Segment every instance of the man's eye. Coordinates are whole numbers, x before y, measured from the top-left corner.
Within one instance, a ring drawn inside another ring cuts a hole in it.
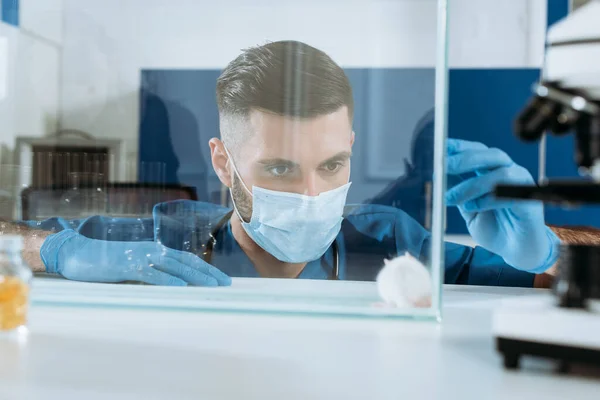
[[[283,176],[289,173],[290,172],[290,168],[286,166],[276,166],[268,168],[269,173],[271,173],[273,175],[278,177]]]
[[[323,167],[326,172],[330,173],[334,173],[338,171],[343,165],[343,163],[339,162],[333,162],[327,164]]]

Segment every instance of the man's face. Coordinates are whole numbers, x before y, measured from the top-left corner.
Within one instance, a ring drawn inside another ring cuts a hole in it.
[[[232,156],[241,178],[250,191],[255,186],[266,189],[315,196],[323,192],[337,188],[349,182],[351,149],[354,141],[354,136],[347,108],[343,107],[336,112],[310,119],[295,119],[258,111],[251,112],[249,120],[251,131]],[[229,163],[228,167],[231,180],[232,195],[239,212],[245,221],[249,221],[252,213],[252,198],[242,185]]]

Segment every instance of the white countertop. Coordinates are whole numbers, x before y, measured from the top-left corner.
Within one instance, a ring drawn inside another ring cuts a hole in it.
[[[506,372],[496,351],[491,333],[491,310],[504,298],[543,293],[536,290],[448,286],[444,293],[444,320],[440,325],[434,322],[255,315],[229,313],[56,306],[34,304],[31,311],[30,333],[23,343],[0,339],[0,399],[58,399],[62,400],[99,399],[397,399],[407,398],[424,399],[599,399],[600,379],[580,376],[557,376],[547,362],[524,360],[524,371]]]

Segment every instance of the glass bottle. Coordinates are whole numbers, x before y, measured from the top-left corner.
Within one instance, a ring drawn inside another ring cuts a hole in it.
[[[103,215],[107,213],[108,200],[105,188],[105,181],[104,174],[98,173],[89,173],[73,172],[69,174],[69,188],[61,198],[60,216],[67,218],[82,218],[97,215]]]
[[[0,332],[11,331],[15,331],[25,327],[27,319],[27,314],[29,302],[29,294],[32,276],[32,272],[26,263],[22,260],[21,253],[23,246],[23,240],[21,236],[11,235],[2,235],[0,238]]]
[[[108,211],[108,197],[106,189],[106,176],[102,173],[91,173],[88,178],[90,183],[89,195],[87,197],[87,206],[88,216],[101,215],[105,215]]]

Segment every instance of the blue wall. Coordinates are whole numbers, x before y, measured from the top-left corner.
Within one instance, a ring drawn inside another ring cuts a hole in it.
[[[424,222],[425,195],[422,183],[431,177],[429,165],[421,166],[421,175],[411,179],[400,173],[396,181],[384,181],[369,176],[366,172],[369,159],[366,149],[376,136],[389,146],[388,159],[396,152],[404,154],[402,147],[409,147],[421,136],[420,142],[409,161],[414,163],[419,156],[431,160],[432,144],[426,137],[432,135],[431,127],[424,132],[417,126],[433,105],[433,100],[424,94],[416,96],[413,91],[402,91],[411,80],[422,85],[432,84],[433,71],[429,69],[417,70],[390,69],[382,70],[355,69],[347,71],[354,88],[356,100],[355,128],[357,137],[353,161],[353,202],[366,201],[379,194],[378,202],[403,208],[420,222]],[[215,84],[219,70],[162,71],[144,71],[145,83],[142,93],[142,122],[140,128],[140,162],[163,161],[169,166],[167,176],[170,182],[181,182],[196,186],[202,200],[218,201],[218,180],[211,168],[207,143],[210,138],[219,135],[217,110],[214,98]],[[508,152],[515,161],[527,168],[535,178],[538,174],[538,145],[521,143],[512,133],[512,124],[515,117],[529,99],[531,85],[539,78],[539,69],[459,69],[450,71],[449,122],[449,137],[480,141]],[[548,143],[548,176],[576,177],[577,173],[573,159],[573,139],[569,137],[558,138],[550,137]],[[554,224],[600,226],[600,214],[592,208],[573,210],[546,206],[547,222]],[[448,209],[448,233],[466,233],[464,222],[455,208]],[[367,90],[374,76],[384,76],[387,83],[382,93]],[[373,98],[376,94],[377,117],[373,115]],[[400,119],[400,115],[413,115],[412,121]]]
[[[0,12],[2,17],[2,21],[15,26],[19,26],[19,0],[0,0]]]
[[[406,154],[404,147],[412,147],[415,140],[420,140],[408,162],[415,162],[420,156],[431,160],[432,142],[425,137],[433,135],[431,129],[423,131],[418,125],[433,107],[433,69],[348,69],[347,73],[353,85],[356,103],[355,127],[357,139],[353,161],[353,201],[367,201],[383,191],[385,195],[378,202],[397,206],[406,210],[423,224],[425,202],[422,182],[430,178],[430,168],[426,165],[415,183],[415,179],[407,179],[406,172],[398,175],[397,180],[380,180],[365,173],[369,159],[366,149],[373,141],[383,140],[390,150],[385,157],[390,158],[397,154]],[[171,167],[167,175],[172,182],[179,181],[197,186],[202,200],[217,201],[219,183],[210,165],[207,141],[218,134],[218,115],[214,96],[219,70],[148,70],[143,72],[142,109],[142,122],[140,128],[140,161],[162,161]],[[535,178],[538,174],[538,145],[521,143],[512,133],[513,120],[531,96],[531,85],[539,79],[539,69],[456,69],[449,72],[449,137],[480,141],[490,146],[502,148],[518,163],[528,169]],[[569,138],[550,141],[547,155],[552,161],[550,171],[560,171],[562,175],[575,176],[576,172],[572,159],[572,144]],[[550,223],[563,224],[592,224],[600,226],[600,219],[591,219],[589,213],[566,211],[548,207],[547,218]],[[456,209],[448,209],[448,231],[452,233],[466,233],[465,224]],[[373,85],[377,81],[386,83],[381,86]],[[164,114],[163,122],[157,121]]]

